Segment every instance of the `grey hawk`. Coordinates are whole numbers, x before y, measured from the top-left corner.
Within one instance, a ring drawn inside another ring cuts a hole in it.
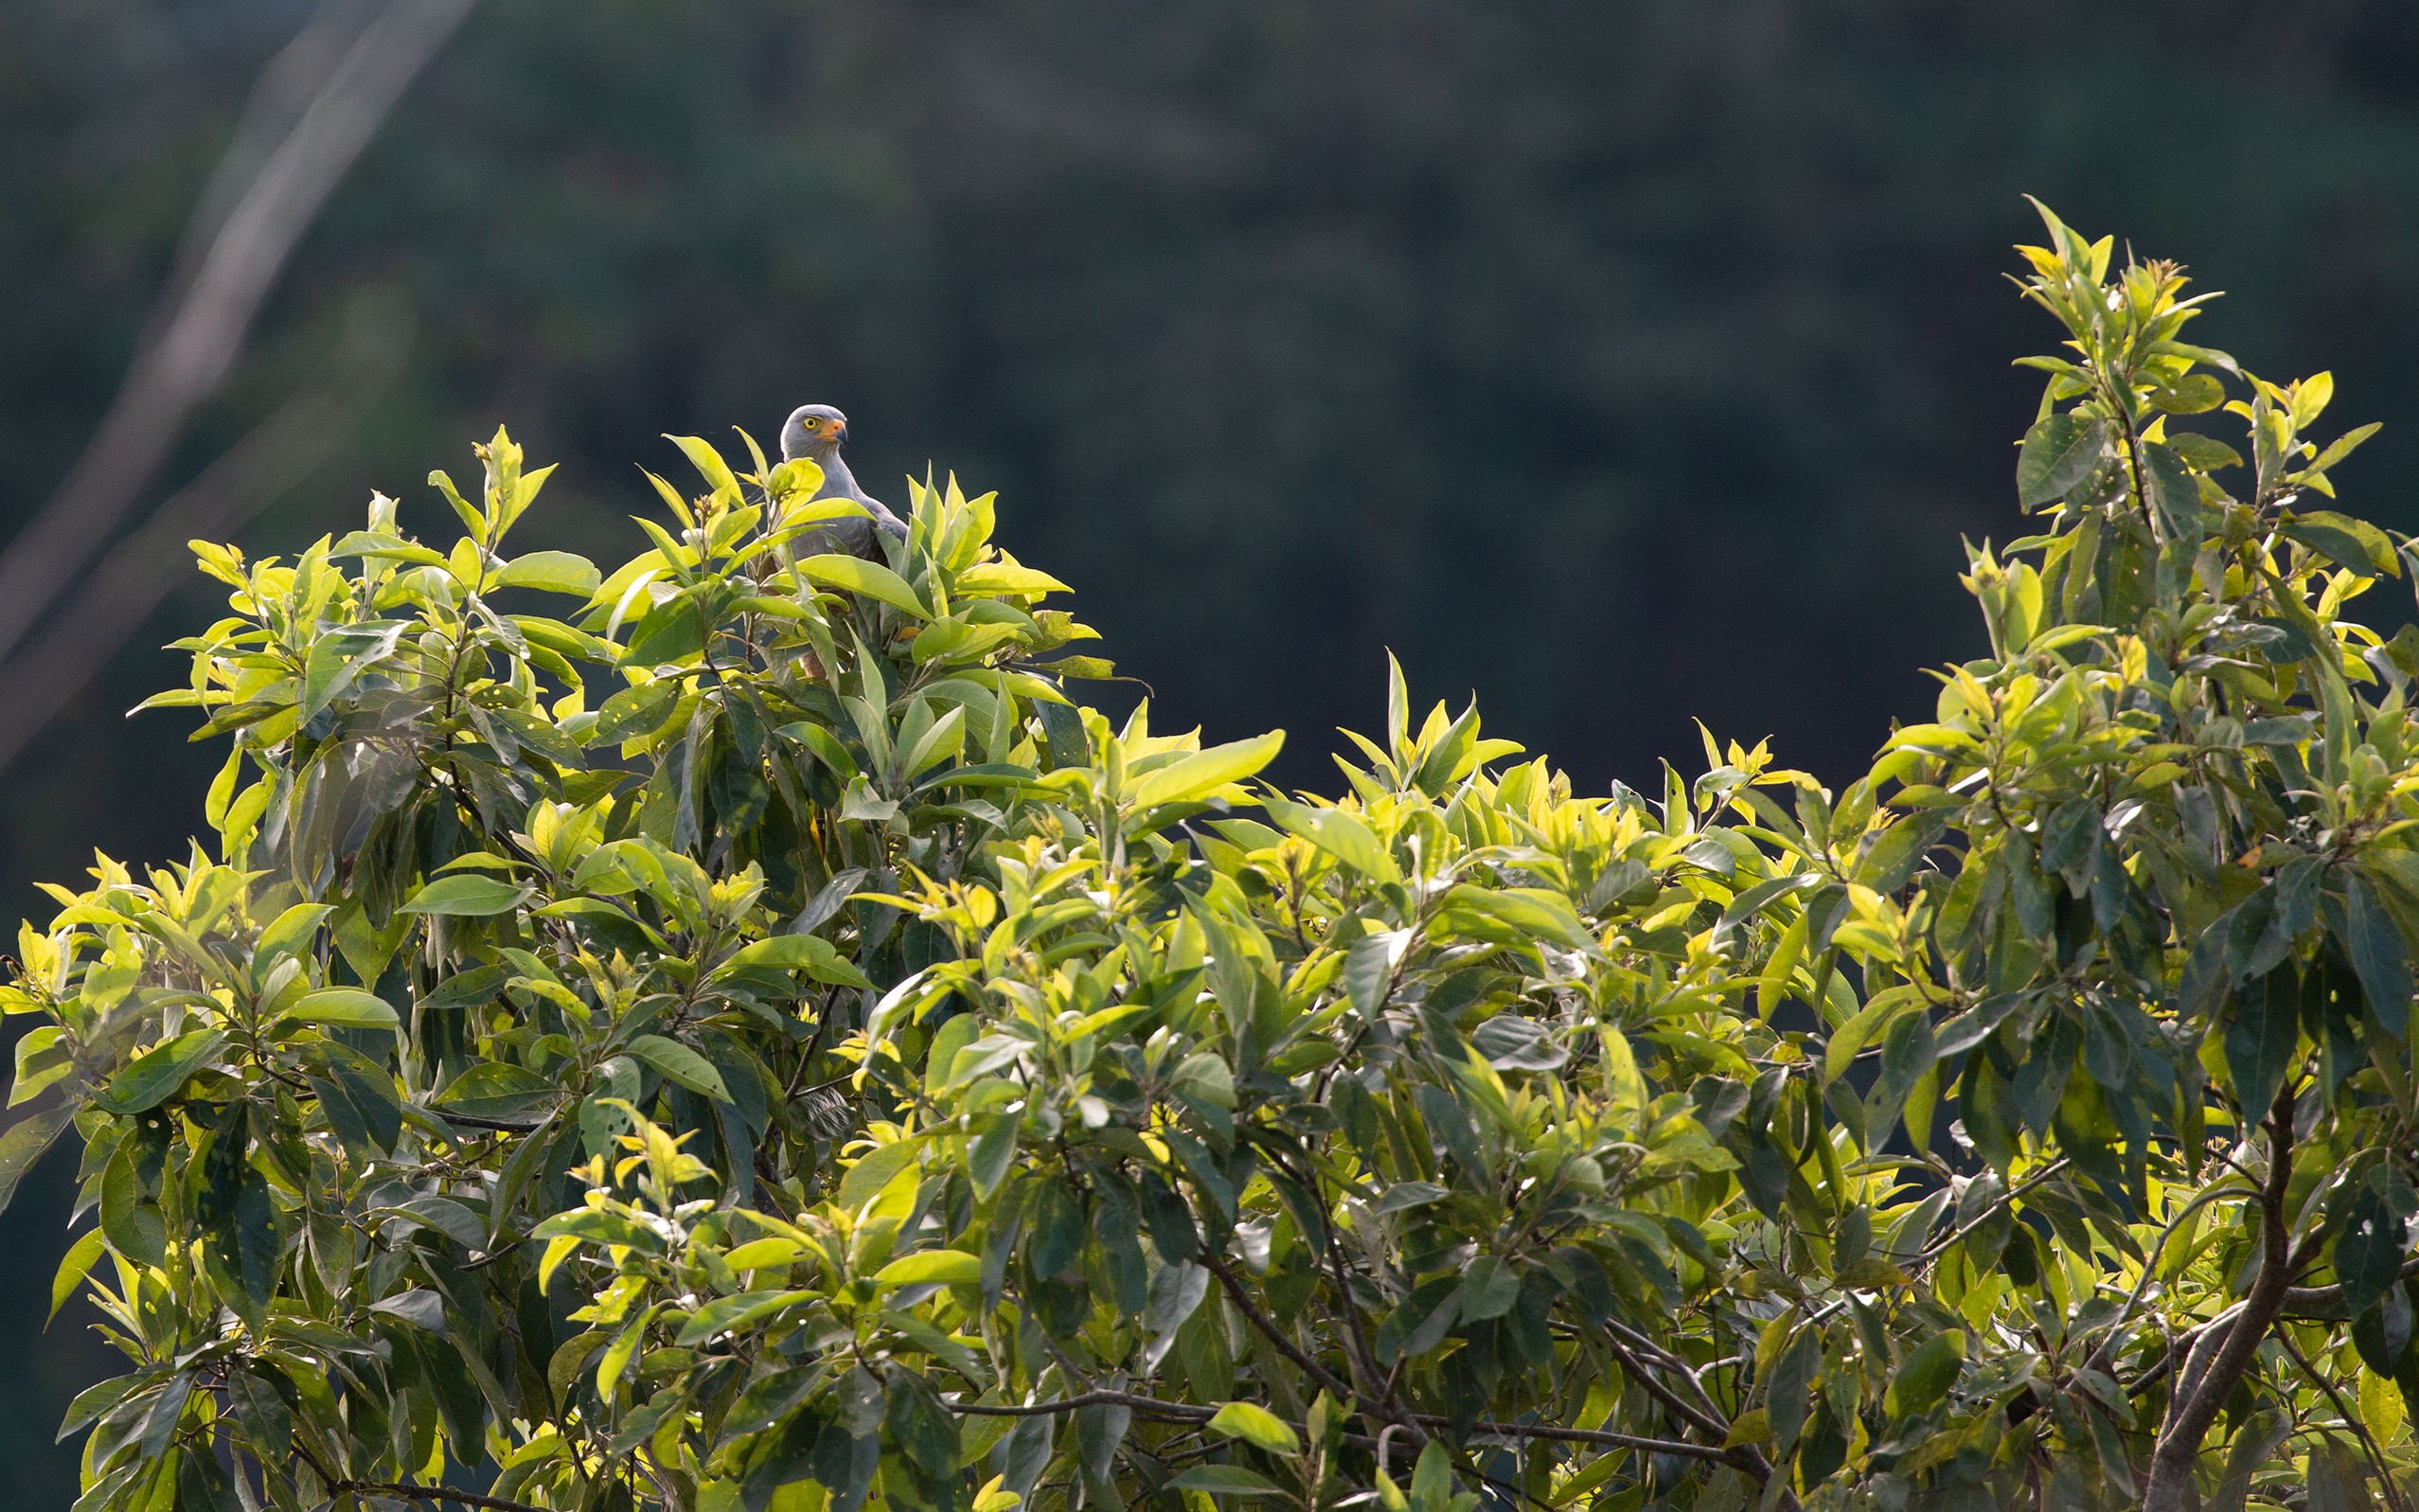
[[[907,526],[887,507],[863,490],[839,453],[847,436],[847,419],[837,408],[825,404],[807,404],[792,412],[780,434],[780,451],[784,461],[810,459],[823,471],[823,482],[814,499],[845,498],[864,506],[872,520],[846,519],[835,522],[803,539],[798,545],[803,554],[830,549],[867,559],[878,559],[872,533],[876,527],[901,541],[908,536]]]

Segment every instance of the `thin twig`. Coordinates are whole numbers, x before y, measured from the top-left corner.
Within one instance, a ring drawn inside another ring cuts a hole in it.
[[[2104,1341],[2086,1362],[2088,1367],[2105,1370],[2121,1340],[2123,1326],[2145,1292],[2164,1247],[2179,1226],[2206,1203],[2229,1196],[2256,1196],[2256,1192],[2243,1193],[2219,1186],[2199,1194],[2166,1224],[2145,1254],[2141,1274],[2115,1319],[2108,1324]]]
[[[1318,1361],[1295,1345],[1269,1317],[1253,1302],[1229,1265],[1205,1249],[1200,1254],[1203,1265],[1215,1275],[1244,1315],[1286,1358],[1307,1373],[1323,1387],[1340,1397],[1359,1399],[1360,1394],[1327,1371]]]
[[[1206,1421],[1215,1416],[1217,1409],[1172,1402],[1119,1391],[1096,1389],[1074,1396],[1023,1405],[972,1403],[947,1401],[942,1404],[953,1413],[971,1415],[1012,1416],[1051,1415],[1096,1405],[1116,1405],[1150,1414],[1182,1421]]]
[[[1609,1335],[1604,1342],[1633,1379],[1650,1395],[1697,1428],[1718,1438],[1727,1437],[1731,1425],[1683,1399],[1666,1385],[1619,1340]]]
[[[421,1502],[450,1502],[492,1512],[546,1512],[531,1504],[447,1487],[426,1487],[392,1483],[347,1481],[335,1484],[329,1487],[332,1493],[366,1492]]]
[[[2333,1382],[2321,1375],[2291,1341],[2289,1329],[2277,1329],[2275,1337],[2307,1378],[2324,1393],[2345,1421],[2358,1436],[2366,1453],[2383,1484],[2393,1512],[2407,1512],[2406,1505],[2375,1441],[2361,1417],[2351,1410]]]

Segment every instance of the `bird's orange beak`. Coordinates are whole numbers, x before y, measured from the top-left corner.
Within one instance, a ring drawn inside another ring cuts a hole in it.
[[[847,437],[847,429],[845,421],[834,420],[831,424],[830,436],[834,444],[845,444]]]

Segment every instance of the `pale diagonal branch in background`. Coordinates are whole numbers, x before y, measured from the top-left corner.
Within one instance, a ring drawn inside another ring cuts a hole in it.
[[[382,117],[467,14],[472,0],[391,0],[359,31],[275,149],[260,155],[260,141],[340,31],[354,0],[331,0],[332,19],[313,21],[267,71],[224,169],[197,209],[196,225],[205,225],[233,199],[183,287],[172,282],[148,340],[139,347],[113,404],[72,471],[28,526],[0,555],[0,657],[14,649],[113,534],[159,469],[196,405],[218,386],[241,348],[263,298],[299,236],[367,143]],[[259,166],[238,198],[231,187],[242,163],[257,156]]]
[[[241,529],[270,502],[303,479],[337,441],[369,399],[394,375],[409,340],[411,321],[399,301],[365,300],[348,316],[344,345],[276,412],[160,506],[147,525],[116,544],[68,603],[0,673],[0,770],[5,770],[191,571],[190,539],[224,540]]]

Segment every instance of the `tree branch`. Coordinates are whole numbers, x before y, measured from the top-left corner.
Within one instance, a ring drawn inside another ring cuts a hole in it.
[[[1697,1428],[1716,1437],[1726,1437],[1731,1425],[1681,1398],[1665,1384],[1617,1338],[1608,1337],[1605,1342],[1631,1378],[1667,1408]]]
[[[1599,1431],[1581,1430],[1542,1424],[1508,1423],[1481,1419],[1471,1425],[1470,1432],[1506,1437],[1526,1437],[1634,1449],[1727,1463],[1732,1461],[1732,1450],[1685,1442]],[[1416,1422],[1438,1427],[1451,1426],[1451,1419],[1432,1414],[1413,1414]]]
[[[394,1483],[346,1481],[332,1484],[329,1487],[331,1494],[339,1495],[350,1492],[366,1492],[421,1502],[449,1502],[491,1512],[546,1512],[531,1504],[447,1487],[425,1487]]]
[[[997,1416],[1026,1416],[1062,1414],[1095,1405],[1122,1405],[1135,1411],[1177,1420],[1204,1422],[1216,1415],[1217,1409],[1172,1402],[1112,1390],[1094,1389],[1074,1396],[1023,1405],[990,1404],[946,1401],[942,1404],[954,1414]]]
[[[2293,1089],[2290,1078],[2279,1090],[2268,1119],[2269,1160],[2266,1183],[2260,1194],[2262,1259],[2260,1269],[2232,1323],[2221,1330],[2214,1324],[2194,1345],[2179,1374],[2164,1426],[2158,1435],[2143,1503],[2144,1512],[2179,1512],[2205,1434],[2281,1310],[2293,1272],[2286,1231],[2286,1198],[2293,1168]]]
[[[1340,1397],[1358,1400],[1360,1394],[1337,1378],[1291,1342],[1267,1314],[1254,1303],[1227,1263],[1204,1248],[1200,1255],[1205,1267],[1215,1275],[1247,1319],[1290,1361],[1313,1378],[1321,1386]]]
[[[2307,1378],[2323,1392],[2342,1418],[2357,1433],[2371,1463],[2376,1471],[2393,1512],[2407,1512],[2403,1498],[2374,1437],[2362,1419],[2343,1399],[2337,1385],[2320,1373],[2293,1343],[2289,1330],[2278,1330],[2277,1338],[2284,1349]]]
[[[2340,1285],[2310,1288],[2288,1287],[2284,1293],[2283,1310],[2287,1314],[2323,1320],[2341,1321],[2349,1316]],[[2419,1278],[2419,1256],[2405,1262],[2399,1273],[2402,1280]]]

